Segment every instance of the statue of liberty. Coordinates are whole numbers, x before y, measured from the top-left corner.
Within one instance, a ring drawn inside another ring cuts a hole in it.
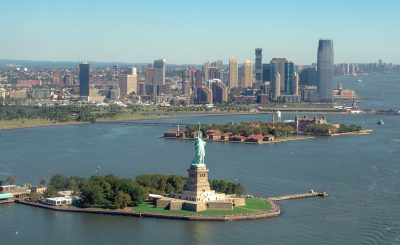
[[[202,131],[200,131],[200,122],[199,124],[197,134],[197,135],[194,146],[195,146],[195,155],[192,161],[191,166],[193,168],[201,167],[205,167],[205,148],[206,142],[202,140],[201,135],[202,137]]]

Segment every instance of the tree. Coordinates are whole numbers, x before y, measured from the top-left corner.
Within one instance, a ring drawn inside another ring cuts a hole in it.
[[[16,179],[12,176],[8,176],[6,180],[10,185],[15,185],[16,183]]]
[[[48,186],[46,189],[46,190],[43,195],[45,198],[56,197],[58,194],[56,188],[53,186]]]
[[[41,186],[42,186],[46,185],[46,180],[45,179],[41,179],[39,183]]]
[[[68,187],[68,178],[65,176],[60,174],[56,174],[52,176],[50,180],[50,185],[51,185],[57,189],[63,189]]]
[[[131,203],[131,199],[130,195],[125,193],[121,191],[119,191],[116,196],[115,199],[114,204],[117,208],[121,208],[121,209],[126,207]]]
[[[81,197],[83,201],[83,203],[89,206],[92,205],[100,205],[105,203],[106,202],[104,192],[103,194],[103,189],[100,185],[96,183],[90,182],[83,187],[81,191]]]
[[[68,189],[72,191],[75,194],[79,192],[80,190],[78,186],[78,184],[76,180],[71,178],[68,181]]]

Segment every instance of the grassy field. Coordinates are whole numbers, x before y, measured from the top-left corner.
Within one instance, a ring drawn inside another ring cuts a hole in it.
[[[46,119],[20,119],[18,120],[0,120],[0,130],[5,129],[22,128],[37,127],[44,126],[57,125],[61,125],[64,123],[55,123],[50,121]]]
[[[133,207],[133,211],[140,212],[150,212],[167,214],[186,215],[216,215],[214,216],[222,215],[226,215],[249,214],[254,214],[254,213],[270,211],[272,206],[266,201],[261,199],[250,198],[246,198],[246,205],[241,207],[236,207],[232,210],[208,210],[197,212],[182,210],[167,210],[160,208],[155,208],[153,204],[148,202],[143,203],[137,206]]]

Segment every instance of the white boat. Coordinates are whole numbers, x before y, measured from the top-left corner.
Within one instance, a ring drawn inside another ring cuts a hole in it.
[[[384,121],[382,119],[378,121],[377,124],[380,125],[384,125]]]

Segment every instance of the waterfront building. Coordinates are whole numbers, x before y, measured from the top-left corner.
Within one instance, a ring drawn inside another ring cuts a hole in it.
[[[198,103],[211,104],[213,103],[213,95],[212,90],[204,86],[199,87],[201,88],[197,88],[197,101]]]
[[[337,101],[338,100],[354,100],[358,98],[354,90],[346,89],[343,88],[343,84],[341,83],[339,83],[337,89],[334,89],[333,92],[333,100]]]
[[[229,61],[229,89],[236,88],[238,87],[238,63],[236,58],[234,57],[232,57]]]
[[[218,103],[220,104],[228,102],[228,90],[226,86],[221,80],[216,79],[212,81],[211,85],[213,97],[213,103]]]
[[[272,94],[271,96],[274,101],[278,101],[280,96],[280,88],[281,88],[280,84],[281,78],[280,79],[280,75],[278,72],[274,74],[274,79],[273,79],[271,88]]]
[[[285,90],[285,79],[284,81],[285,75],[285,63],[287,62],[286,58],[273,58],[270,63],[271,65],[271,70],[270,68],[271,74],[271,79],[274,79],[275,74],[278,73],[280,78],[281,79],[279,83],[280,85],[280,92],[284,92]]]
[[[257,83],[261,83],[263,80],[263,76],[262,78],[263,73],[262,60],[262,49],[260,48],[256,48],[255,51],[255,82]]]
[[[164,84],[165,84],[165,80],[166,64],[166,60],[164,59],[159,59],[154,61],[154,71],[153,80],[155,85]]]
[[[0,193],[0,204],[5,203],[9,203],[14,202],[14,195],[11,193]]]
[[[243,66],[243,83],[241,87],[241,88],[245,88],[252,87],[253,79],[253,65],[251,61],[249,60],[245,60]]]
[[[89,64],[86,62],[84,62],[79,65],[79,75],[80,91],[80,95],[81,97],[85,97],[89,96],[89,85],[90,69]]]
[[[334,56],[333,41],[328,39],[319,40],[317,60],[318,82],[318,87],[317,85],[319,97],[319,101],[332,101],[333,78],[334,74]]]
[[[46,198],[45,201],[47,205],[55,206],[70,205],[72,204],[72,198],[70,197],[55,197],[53,198]]]

